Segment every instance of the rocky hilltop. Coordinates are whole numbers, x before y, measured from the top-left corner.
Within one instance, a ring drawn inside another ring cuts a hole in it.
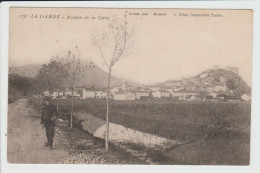
[[[203,93],[204,92],[213,92],[227,94],[231,95],[240,96],[244,94],[248,94],[251,92],[251,88],[247,85],[245,81],[239,76],[238,72],[238,68],[230,67],[226,68],[222,69],[218,68],[206,70],[199,74],[193,77],[189,78],[184,78],[180,80],[171,80],[161,83],[154,85],[155,86],[160,87],[166,89],[172,89],[177,92],[180,91],[199,92]]]

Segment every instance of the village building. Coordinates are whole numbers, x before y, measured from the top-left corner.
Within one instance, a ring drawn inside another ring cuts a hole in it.
[[[215,86],[207,86],[206,91],[207,92],[213,92],[215,88],[213,87]]]
[[[225,77],[221,76],[220,75],[219,80],[221,83],[225,83],[227,80]]]
[[[184,100],[188,97],[189,98],[192,96],[196,96],[199,94],[195,92],[185,91],[179,91],[177,92],[171,92],[172,97],[173,97],[177,98],[177,96],[179,100]]]
[[[186,78],[182,79],[182,84],[184,85],[188,84],[188,79],[184,79]]]
[[[136,96],[133,92],[127,91],[122,91],[120,92],[119,92],[115,94],[114,95],[114,100],[135,100]]]
[[[205,86],[200,86],[199,89],[201,92],[207,92],[207,87]]]
[[[159,91],[161,88],[159,87],[149,87],[149,89],[153,92]]]
[[[199,99],[195,96],[193,95],[188,99],[191,100],[193,101]]]
[[[171,93],[166,90],[162,90],[158,91],[162,94],[161,95],[162,98],[167,98],[171,97]]]
[[[232,95],[234,94],[234,91],[232,90],[228,90],[229,94]]]
[[[171,93],[169,91],[165,90],[159,90],[155,92],[152,92],[152,97],[157,98],[167,98],[171,97]]]
[[[96,98],[106,98],[107,97],[107,93],[105,91],[101,90],[97,90],[96,93]]]
[[[129,85],[127,81],[123,80],[123,82],[122,87],[119,87],[119,91],[122,90],[122,91],[131,90],[135,87],[131,85]]]
[[[214,98],[216,98],[218,94],[214,92],[209,93],[211,94],[207,94],[213,97]]]
[[[211,84],[212,85],[215,81],[214,77],[210,76],[206,77],[208,78],[203,79],[202,84],[206,85],[210,85]]]
[[[110,91],[113,95],[114,94],[122,90],[122,87],[121,86],[118,86],[111,88]]]
[[[200,79],[198,78],[191,78],[190,81],[195,85],[199,85],[200,83]]]
[[[136,99],[146,99],[150,97],[150,92],[146,91],[135,91]]]
[[[152,91],[147,87],[143,87],[142,86],[141,91],[150,92]]]
[[[211,83],[208,81],[203,81],[204,86],[205,85],[209,85]]]
[[[57,97],[59,93],[56,91],[54,91],[51,95],[52,98],[57,98]]]
[[[171,87],[175,86],[175,83],[173,82],[169,82],[171,83],[166,83],[165,86],[167,87]]]
[[[81,92],[76,90],[75,90],[73,94],[74,97],[81,97]]]
[[[166,88],[164,89],[170,92],[174,92],[174,88]]]
[[[66,88],[64,92],[63,91],[63,96],[68,96],[66,97],[71,96],[72,96],[72,89],[70,88]],[[73,95],[75,97],[80,97],[80,94],[78,92],[78,88],[74,88]]]
[[[50,96],[50,95],[49,91],[45,91],[44,93],[43,91],[43,96],[46,97]]]
[[[209,95],[207,95],[206,98],[203,99],[203,101],[210,100],[212,101],[213,100],[213,96]]]
[[[175,90],[172,91],[181,91],[185,89],[185,87],[183,86],[179,86],[173,89]]]
[[[82,91],[82,97],[83,99],[94,98],[96,97],[96,94],[95,89],[91,88],[87,88],[83,90]]]
[[[83,97],[83,91],[84,89],[79,88],[75,88],[74,91],[74,97],[84,98]]]
[[[227,94],[219,94],[215,97],[218,99],[222,101],[227,100],[228,96]]]
[[[155,98],[161,98],[161,93],[159,92],[160,90],[153,92],[152,93],[152,97]]]
[[[199,86],[193,85],[189,85],[191,86],[186,86],[185,89],[189,91],[199,91]]]
[[[199,90],[197,91],[206,92],[213,92],[215,90],[214,87],[215,86],[202,85],[203,86],[199,86]],[[194,91],[194,90],[193,89],[193,91]],[[195,91],[196,91],[196,90],[195,89]]]
[[[182,82],[180,81],[175,81],[173,82],[169,82],[164,85],[167,87],[181,86],[182,84]]]
[[[217,92],[227,92],[228,91],[228,87],[225,85],[217,85],[214,87],[214,91]]]
[[[134,90],[131,91],[143,91],[144,90],[143,87],[135,87]]]
[[[68,88],[66,88],[64,92],[64,95],[68,96],[72,96],[72,90],[71,90]]]
[[[73,95],[73,96],[77,98],[78,97],[82,97],[82,93],[81,95],[82,91],[83,90],[74,90]]]

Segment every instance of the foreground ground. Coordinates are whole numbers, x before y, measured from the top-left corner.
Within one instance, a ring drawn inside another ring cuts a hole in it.
[[[30,105],[28,99],[23,98],[8,105],[8,130],[7,157],[9,163],[70,163],[103,164],[145,164],[146,162],[138,159],[112,145],[109,153],[104,153],[104,142],[94,138],[90,135],[76,128],[70,130],[66,121],[57,121],[57,124],[54,142],[54,149],[52,150],[43,146],[46,141],[45,130],[41,128],[40,119],[39,108]]]
[[[250,103],[213,103],[191,102],[157,101],[111,102],[111,121],[123,125],[127,127],[177,140],[185,141],[184,144],[162,150],[150,149],[140,146],[132,144],[120,144],[110,145],[112,150],[108,153],[104,153],[104,141],[95,138],[78,128],[69,129],[66,114],[70,110],[66,110],[69,106],[70,100],[62,100],[60,107],[64,114],[63,120],[58,120],[54,143],[54,151],[44,147],[46,139],[44,130],[40,125],[40,107],[32,106],[26,98],[24,98],[8,105],[8,147],[7,154],[9,163],[66,163],[109,164],[158,164],[223,165],[248,165],[250,156]],[[100,100],[77,100],[75,106],[75,110],[83,110],[95,116],[102,118],[105,110],[104,101]]]

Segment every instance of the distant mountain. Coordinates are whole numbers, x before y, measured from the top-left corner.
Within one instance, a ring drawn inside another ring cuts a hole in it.
[[[100,88],[106,88],[107,82],[107,73],[95,64],[94,63],[95,68],[92,69],[90,73],[80,80],[76,85],[81,86],[91,87]],[[9,67],[9,74],[16,74],[23,77],[27,77],[32,78],[36,77],[41,67],[41,65],[37,64],[29,64],[31,65],[15,66]],[[116,77],[112,75],[111,80],[111,87],[120,86],[122,86],[124,80]],[[135,86],[139,86],[141,85],[135,82],[126,80],[126,82],[130,85]],[[91,64],[89,63],[91,62],[84,60],[84,61],[82,60],[81,62],[82,66]]]
[[[106,88],[107,84],[107,73],[95,64],[93,65],[96,67],[92,69],[90,73],[79,82],[78,81],[78,85],[84,85],[88,87],[92,87],[93,86],[96,88]],[[111,87],[120,86],[122,86],[124,79],[121,79],[112,75],[111,80]],[[126,80],[125,80],[129,85],[135,86],[139,86],[141,85],[137,83],[132,81]],[[81,64],[85,65],[89,65],[90,62],[85,60],[84,62],[83,60]]]
[[[39,70],[41,67],[41,65],[39,64],[29,64],[27,65],[19,66],[15,66],[9,67],[9,74],[16,74],[23,77],[34,78],[37,74]]]

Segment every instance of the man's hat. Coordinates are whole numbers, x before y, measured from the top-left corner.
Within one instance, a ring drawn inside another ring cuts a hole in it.
[[[50,102],[51,100],[51,98],[49,97],[45,97],[44,100]]]

